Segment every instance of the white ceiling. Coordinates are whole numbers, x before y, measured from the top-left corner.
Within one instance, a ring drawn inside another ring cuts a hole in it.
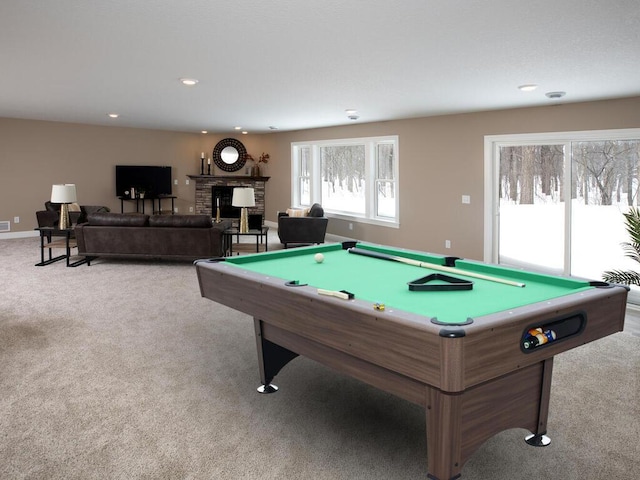
[[[357,108],[361,122],[559,103],[544,96],[549,91],[567,91],[562,103],[640,95],[640,0],[121,0],[0,0],[0,117],[6,117],[190,131],[231,132],[236,125],[252,133],[267,132],[272,125],[282,131],[351,123],[344,110]],[[178,81],[182,76],[199,79],[197,86],[185,87]],[[534,92],[524,93],[516,86],[531,83],[540,85]],[[110,111],[121,115],[116,121],[106,116]]]

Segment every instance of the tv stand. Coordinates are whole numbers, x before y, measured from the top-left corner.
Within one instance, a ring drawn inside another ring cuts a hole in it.
[[[124,213],[124,202],[135,202],[135,213],[145,213],[145,201],[150,201],[151,203],[152,213],[162,214],[161,202],[165,199],[171,199],[171,208],[170,213],[174,214],[175,210],[174,205],[174,201],[177,196],[167,195],[161,195],[156,197],[133,198],[125,196],[119,196],[118,199],[120,199],[121,205],[121,213]],[[158,208],[159,209],[155,210],[155,203],[156,199],[158,203]]]

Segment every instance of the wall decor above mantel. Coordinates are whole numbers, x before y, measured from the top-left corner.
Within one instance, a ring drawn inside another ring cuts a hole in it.
[[[234,172],[242,169],[246,162],[247,153],[244,145],[238,140],[231,138],[225,138],[217,143],[213,150],[213,157],[215,165],[222,170],[226,172]]]

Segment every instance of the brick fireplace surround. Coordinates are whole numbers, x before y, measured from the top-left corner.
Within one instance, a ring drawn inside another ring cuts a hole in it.
[[[213,211],[212,192],[213,188],[222,186],[231,187],[253,187],[254,189],[256,206],[248,209],[249,214],[258,214],[265,215],[265,183],[271,177],[258,177],[242,176],[222,175],[218,176],[210,175],[189,175],[189,178],[196,182],[195,201],[195,212],[199,214],[206,214],[215,217],[215,212]]]

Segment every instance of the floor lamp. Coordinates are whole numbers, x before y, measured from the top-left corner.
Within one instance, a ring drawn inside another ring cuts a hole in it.
[[[245,188],[233,188],[232,206],[241,208],[241,212],[239,229],[239,233],[248,233],[248,214],[247,207],[255,207],[255,199],[254,188],[247,187]]]
[[[61,230],[70,228],[68,204],[73,203],[77,201],[76,188],[75,184],[55,184],[52,186],[51,203],[55,203],[60,204],[60,213],[59,228]]]

